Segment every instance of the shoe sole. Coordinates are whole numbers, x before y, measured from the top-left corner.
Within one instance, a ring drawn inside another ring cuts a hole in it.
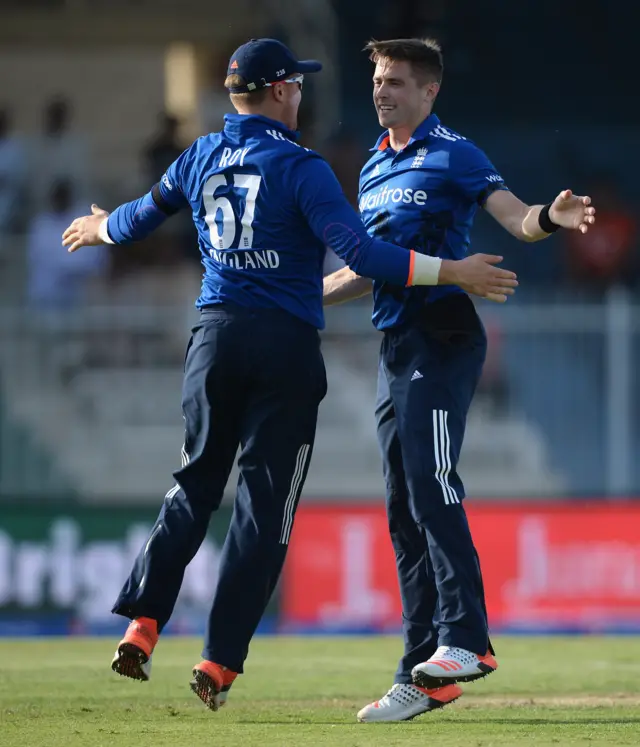
[[[216,682],[204,672],[195,668],[193,671],[193,679],[190,684],[191,689],[210,710],[217,711],[219,707],[216,697],[221,692]]]
[[[148,662],[149,658],[139,647],[131,643],[121,643],[118,647],[116,654],[112,662],[111,667],[113,671],[122,676],[139,681],[149,681],[149,675],[143,671],[143,666]]]
[[[360,723],[402,723],[411,721],[429,712],[443,708],[453,703],[461,697],[463,693],[446,702],[442,702],[432,698],[429,698],[429,703],[426,709],[404,719],[383,720],[375,721],[376,720],[356,719]]]
[[[421,671],[419,671],[412,675],[413,684],[423,688],[432,689],[445,686],[451,684],[472,682],[485,677],[496,671],[496,669],[481,662],[477,666],[482,671],[476,674],[456,677],[439,677],[433,676]]]

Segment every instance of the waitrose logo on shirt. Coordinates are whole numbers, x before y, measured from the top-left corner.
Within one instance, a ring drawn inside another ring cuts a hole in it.
[[[377,208],[390,202],[395,203],[414,204],[420,206],[424,206],[427,201],[427,195],[426,191],[420,189],[415,191],[413,188],[394,188],[390,189],[386,184],[382,188],[375,192],[365,195],[360,199],[359,206],[360,211]]]

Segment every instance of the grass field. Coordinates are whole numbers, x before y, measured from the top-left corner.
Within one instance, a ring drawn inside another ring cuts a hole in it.
[[[235,684],[226,707],[216,714],[206,710],[188,688],[191,666],[199,660],[200,641],[192,639],[165,639],[158,646],[151,683],[137,683],[117,677],[108,667],[115,641],[104,639],[0,640],[0,746],[5,747],[99,747],[106,745],[121,747],[196,747],[200,745],[248,746],[337,745],[348,747],[415,744],[480,746],[499,745],[640,745],[640,638],[584,638],[502,638],[497,641],[500,669],[486,680],[465,686],[465,696],[448,708],[402,724],[357,724],[355,714],[363,704],[382,695],[390,684],[400,646],[399,638],[256,638],[243,677]]]

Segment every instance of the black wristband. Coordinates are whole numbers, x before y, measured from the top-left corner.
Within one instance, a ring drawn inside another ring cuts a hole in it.
[[[541,230],[549,234],[554,232],[558,230],[560,226],[552,221],[549,216],[549,212],[552,205],[552,203],[548,203],[541,209],[538,220]]]
[[[157,208],[164,214],[169,217],[179,212],[179,209],[169,204],[162,196],[158,182],[152,188],[151,192],[152,198]]]

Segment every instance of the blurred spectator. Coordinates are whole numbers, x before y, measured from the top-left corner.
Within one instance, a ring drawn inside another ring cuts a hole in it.
[[[17,137],[11,133],[11,116],[9,110],[2,108],[0,112],[0,233],[15,230],[20,217],[26,179],[26,153],[23,142]]]
[[[34,217],[28,230],[27,241],[28,281],[28,300],[35,310],[62,310],[76,305],[85,300],[89,282],[103,273],[108,261],[108,249],[103,246],[84,247],[70,255],[61,245],[62,234],[75,217],[83,213],[82,208],[73,205],[73,196],[70,182],[63,180],[54,183],[50,191],[48,207]]]
[[[624,203],[615,178],[612,174],[602,173],[594,181],[590,194],[597,211],[595,225],[591,227],[586,235],[575,232],[563,232],[563,238],[565,242],[568,271],[570,279],[593,290],[601,291],[616,283],[631,285],[636,283],[638,278],[638,262],[637,251],[638,225],[635,216],[629,207]]]
[[[232,110],[228,92],[224,86],[224,82],[230,55],[244,41],[240,41],[236,44],[230,43],[229,47],[221,48],[214,54],[205,69],[206,73],[206,79],[199,92],[198,103],[198,113],[200,126],[203,134],[220,130],[224,127],[224,115]]]
[[[43,131],[38,146],[34,152],[34,161],[32,165],[33,184],[36,202],[35,209],[40,211],[48,205],[52,186],[56,181],[65,180],[73,184],[78,197],[82,199],[87,197],[90,189],[89,170],[89,151],[87,138],[72,129],[73,110],[71,104],[65,98],[59,97],[47,102],[43,111]]]
[[[145,170],[149,186],[159,181],[170,164],[181,154],[183,149],[178,139],[179,122],[177,118],[162,111],[158,116],[158,130],[152,137],[144,152]]]
[[[161,266],[169,267],[188,259],[199,262],[199,255],[196,232],[191,217],[190,211],[185,209],[170,218],[148,239],[138,244],[135,252],[127,251],[114,253],[115,264],[114,269],[116,276],[125,276],[139,267]],[[183,152],[184,146],[179,137],[180,120],[166,112],[161,112],[157,118],[157,129],[143,148],[142,157],[145,175],[146,189],[160,181],[167,169]]]

